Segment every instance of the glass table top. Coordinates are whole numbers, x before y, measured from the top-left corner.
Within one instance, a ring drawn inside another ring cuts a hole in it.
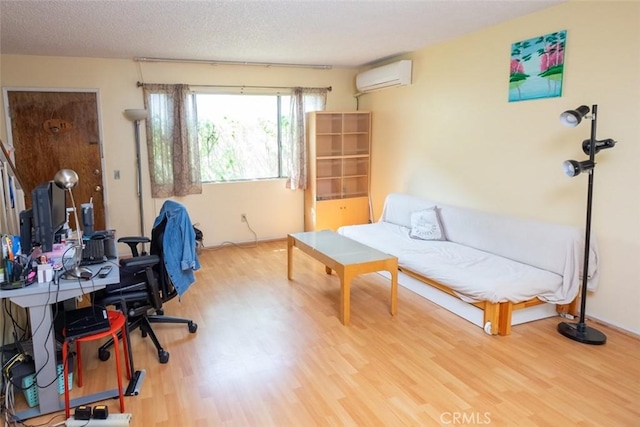
[[[396,257],[391,255],[370,247],[329,230],[318,231],[291,233],[290,236],[323,254],[344,265],[380,261]]]

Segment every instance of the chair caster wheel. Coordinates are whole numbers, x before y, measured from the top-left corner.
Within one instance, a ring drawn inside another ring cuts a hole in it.
[[[188,329],[190,333],[194,333],[197,331],[198,325],[192,321],[191,320],[188,324]]]
[[[110,357],[110,353],[108,350],[104,349],[100,349],[98,353],[98,356],[101,361],[107,361]]]
[[[170,356],[169,352],[165,350],[162,350],[158,352],[158,354],[159,360],[161,364],[166,364],[169,360],[169,356]]]

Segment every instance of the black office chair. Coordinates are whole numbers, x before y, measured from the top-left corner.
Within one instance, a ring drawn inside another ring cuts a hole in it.
[[[196,333],[198,324],[189,319],[168,316],[164,315],[163,304],[176,297],[178,293],[173,285],[165,267],[164,259],[163,236],[166,224],[166,218],[152,230],[152,236],[150,240],[145,237],[124,237],[117,240],[130,246],[133,258],[121,260],[121,280],[119,284],[107,286],[105,290],[98,294],[97,298],[103,306],[113,305],[127,314],[128,320],[129,332],[139,328],[143,337],[149,336],[157,350],[160,363],[168,363],[170,353],[163,348],[151,326],[152,323],[163,323],[186,324],[190,333]],[[106,360],[111,356],[107,349],[114,343],[111,339],[99,348],[98,357],[102,360]],[[138,246],[150,243],[150,255],[141,255]]]

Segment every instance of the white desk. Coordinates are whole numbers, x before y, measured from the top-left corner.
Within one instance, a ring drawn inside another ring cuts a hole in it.
[[[119,283],[120,277],[119,269],[116,263],[107,263],[113,266],[108,276],[104,278],[96,277],[92,280],[60,280],[58,285],[51,283],[36,283],[21,289],[0,291],[0,298],[7,298],[14,303],[24,308],[28,308],[33,342],[33,354],[37,376],[37,384],[41,386],[49,385],[43,388],[38,388],[39,406],[16,414],[19,419],[23,420],[37,416],[59,411],[64,409],[64,403],[58,394],[57,369],[55,341],[55,334],[53,328],[52,304],[94,292],[104,288],[109,284]],[[70,406],[73,407],[118,396],[118,389],[70,400]],[[97,264],[89,267],[95,275],[103,264]]]

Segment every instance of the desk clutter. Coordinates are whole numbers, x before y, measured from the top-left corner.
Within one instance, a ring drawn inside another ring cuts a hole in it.
[[[53,280],[55,271],[62,268],[65,259],[72,258],[74,250],[67,243],[53,243],[50,252],[43,252],[41,246],[37,245],[30,246],[29,253],[23,253],[20,236],[8,235],[1,235],[2,256],[0,260],[0,289],[5,290],[19,289],[34,283],[46,283]],[[90,265],[102,263],[109,260],[117,259],[117,252],[115,230],[92,231],[92,235],[83,235],[83,247],[80,265]]]
[[[18,249],[19,238],[14,236],[0,236],[1,264],[5,265],[5,261],[20,262],[32,269],[32,274],[22,276],[37,280],[38,266],[43,270],[53,269],[53,281],[46,283],[1,292],[3,300],[10,301],[12,310],[24,309],[30,331],[21,325],[22,320],[5,310],[4,325],[14,324],[14,344],[26,339],[33,343],[17,351],[26,361],[15,365],[10,376],[11,380],[3,380],[4,388],[20,396],[20,392],[25,391],[25,405],[14,405],[13,400],[6,405],[7,414],[12,414],[18,421],[60,410],[60,391],[69,400],[69,391],[75,375],[77,384],[80,388],[80,371],[81,362],[78,348],[64,354],[64,343],[72,344],[77,348],[80,341],[110,336],[113,325],[110,314],[106,324],[104,307],[77,308],[78,297],[104,289],[108,285],[118,284],[120,278],[118,262],[106,262],[102,265],[91,266],[91,283],[87,286],[81,277],[66,280],[61,276],[79,262],[81,253],[80,245],[71,240],[54,244],[49,252],[44,252],[41,245],[35,244],[34,250],[22,253]],[[118,387],[84,395],[80,393],[86,402],[94,402],[124,395],[120,380]],[[116,336],[120,333],[125,334],[126,321],[123,314],[119,330],[114,332]],[[98,238],[103,247],[111,232]],[[102,267],[111,267],[111,273],[100,275]],[[5,274],[4,283],[11,283],[12,274]],[[126,369],[130,372],[131,358],[127,355]],[[3,356],[3,362],[11,360],[12,355]],[[92,419],[91,423],[104,420]],[[122,404],[119,412],[124,412]],[[31,409],[23,409],[28,405]],[[105,330],[105,324],[110,326]]]
[[[7,235],[2,235],[1,239],[2,256],[0,260],[0,289],[5,290],[19,289],[36,282],[43,283],[52,281],[54,277],[54,270],[60,269],[62,266],[61,260],[64,255],[66,248],[64,244],[54,244],[51,252],[43,253],[39,246],[35,246],[31,249],[29,254],[24,254],[21,247],[21,241],[19,236]]]
[[[83,238],[84,247],[82,251],[82,265],[89,265],[99,263],[117,258],[117,251],[115,235],[115,230],[105,230],[101,231],[96,231],[89,235],[84,235]]]
[[[0,289],[5,290],[20,288],[35,282],[37,273],[29,258],[21,254],[20,240],[19,236],[6,235],[2,235],[1,240],[1,244],[2,256],[0,260]]]

